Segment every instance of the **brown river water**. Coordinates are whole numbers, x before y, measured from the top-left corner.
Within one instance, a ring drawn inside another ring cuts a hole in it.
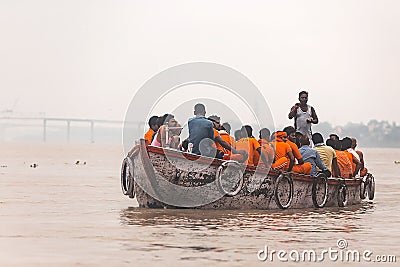
[[[0,266],[225,266],[308,266],[311,262],[295,257],[306,250],[314,250],[319,255],[323,255],[322,250],[337,249],[338,254],[357,249],[362,258],[366,250],[370,252],[365,259],[347,261],[339,256],[325,257],[314,265],[334,266],[344,264],[354,266],[365,265],[374,266],[383,261],[385,266],[400,266],[400,164],[393,163],[400,160],[400,149],[363,149],[369,170],[374,174],[377,183],[375,201],[366,201],[361,205],[336,208],[278,211],[251,210],[247,211],[151,210],[139,209],[136,201],[123,196],[120,189],[120,164],[123,158],[122,146],[106,145],[6,144],[0,145]],[[281,258],[270,254],[271,250],[286,251]],[[269,258],[262,262],[263,251],[267,245]],[[339,240],[348,247],[340,249],[337,244]],[[37,168],[29,167],[34,163],[38,164]]]

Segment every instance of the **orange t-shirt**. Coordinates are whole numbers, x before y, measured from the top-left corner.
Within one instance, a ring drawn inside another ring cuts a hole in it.
[[[244,164],[246,164],[250,166],[254,166],[254,155],[259,153],[258,152],[257,149],[261,147],[257,140],[253,137],[245,137],[247,138],[242,138],[236,142],[236,149],[239,150],[243,150],[247,152],[248,154],[248,158]]]
[[[343,151],[335,150],[337,159],[337,161],[340,171],[342,177],[347,178],[351,178],[352,176],[352,165],[350,160],[347,154]]]
[[[147,142],[148,146],[149,145],[152,143],[152,139],[154,134],[155,133],[153,129],[149,128],[149,130],[145,133],[144,138]]]
[[[289,144],[285,142],[281,141],[278,138],[276,142],[274,142],[275,146],[275,150],[276,154],[275,156],[275,160],[277,160],[283,157],[286,157],[288,153],[292,151],[292,150]]]
[[[299,160],[302,159],[302,156],[296,144],[293,142],[289,140],[287,140],[286,143],[289,144],[290,147],[295,158],[295,159]]]
[[[227,132],[219,132],[219,134],[223,141],[227,142],[230,145],[234,148],[235,148],[235,142],[236,142],[234,138],[235,137],[230,136]],[[226,149],[225,149],[223,150],[225,154],[229,154],[230,155],[231,153],[232,152]]]
[[[351,153],[347,151],[343,151],[349,159],[351,163],[352,169],[352,173],[354,173],[356,169],[356,164],[354,162],[354,155]]]
[[[225,152],[225,149],[218,143],[214,141],[214,142],[215,145],[217,149],[223,152]],[[221,135],[219,133],[215,128],[213,128],[214,134],[214,140],[215,140],[216,137]]]
[[[263,139],[259,139],[258,142],[261,146],[261,150],[262,152],[265,156],[268,162],[273,162],[275,156],[275,152],[273,148],[271,146],[269,142]],[[255,165],[260,164],[264,165],[262,161],[260,161],[260,154],[256,152],[253,158],[253,162]]]

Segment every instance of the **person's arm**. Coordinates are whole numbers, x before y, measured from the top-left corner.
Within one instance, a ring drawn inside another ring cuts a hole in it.
[[[167,126],[163,125],[159,128],[158,132],[157,137],[156,136],[158,142],[160,143],[162,147],[165,147],[166,141],[166,132],[165,127]]]
[[[296,103],[291,109],[288,115],[288,118],[291,119],[295,117],[297,112],[298,107],[299,109],[300,104],[298,103]]]
[[[269,151],[267,149],[267,153],[266,158],[268,154],[268,158],[267,159],[270,165],[272,165],[274,163],[275,159],[275,151],[272,147]],[[273,147],[270,144],[267,146]]]
[[[353,164],[354,162],[356,164],[356,168],[354,174],[353,172],[353,177],[355,177],[358,173],[360,170],[362,165],[360,161],[354,156],[353,157]]]
[[[288,172],[291,172],[294,165],[294,161],[295,159],[292,151],[290,151],[287,153],[287,157],[288,156],[290,161],[289,165]]]
[[[232,145],[228,145],[230,144],[226,142],[218,135],[219,136],[215,136],[214,141],[215,139],[215,142],[219,143],[222,147],[228,150],[234,152],[235,150],[230,146]]]
[[[364,169],[365,166],[363,154],[361,151],[357,150],[356,153],[359,155],[361,164],[361,170]]]
[[[336,157],[332,159],[332,168],[335,175],[335,177],[341,177],[341,174],[340,169],[338,165],[337,159]]]
[[[266,167],[267,168],[269,168],[271,165],[271,163],[269,163],[265,155],[262,151],[261,147],[259,147],[255,150],[259,153],[262,160]]]
[[[312,120],[309,121],[314,124],[318,124],[319,121],[316,113],[314,108],[312,106],[311,109],[311,114]]]
[[[305,164],[304,163],[304,159],[303,159],[301,154],[298,148],[297,149],[297,145],[291,142],[290,141],[290,145],[292,149],[293,154],[299,165]]]
[[[272,154],[273,158],[273,162],[271,163],[274,163],[275,162],[276,150],[275,146],[273,144],[269,143],[269,146],[272,148],[273,152],[273,156]]]

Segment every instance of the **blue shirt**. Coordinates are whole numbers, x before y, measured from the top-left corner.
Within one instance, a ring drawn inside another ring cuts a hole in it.
[[[201,154],[199,149],[199,145],[202,140],[206,138],[208,138],[214,141],[214,137],[213,124],[210,120],[207,119],[203,116],[196,115],[196,117],[189,119],[188,123],[189,135],[189,143],[193,143],[192,153],[199,155]]]
[[[308,162],[311,163],[312,167],[311,176],[316,176],[318,173],[316,166],[320,169],[324,171],[328,169],[327,168],[322,161],[320,157],[320,156],[316,150],[306,145],[303,145],[299,150],[303,158],[304,162]]]

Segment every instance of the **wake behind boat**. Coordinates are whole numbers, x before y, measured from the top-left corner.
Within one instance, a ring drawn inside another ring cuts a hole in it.
[[[278,171],[273,169],[269,170],[243,165],[235,161],[210,158],[169,148],[165,148],[147,145],[145,140],[141,139],[139,143],[128,153],[122,164],[121,177],[121,185],[123,193],[131,198],[136,198],[141,208],[175,208],[188,207],[202,209],[290,209],[333,207],[359,204],[368,196],[368,200],[374,200],[375,184],[374,176],[369,173],[362,178],[354,178],[350,179],[330,177],[328,178],[322,173],[315,177],[298,173]],[[183,199],[192,197],[197,200],[204,198],[216,192],[222,196],[214,201],[193,206],[187,205],[173,205],[173,200],[182,197],[183,203],[189,203],[191,199]],[[176,185],[174,188],[201,189],[198,193],[190,196],[181,196],[182,192],[178,190],[170,190],[169,184]]]

